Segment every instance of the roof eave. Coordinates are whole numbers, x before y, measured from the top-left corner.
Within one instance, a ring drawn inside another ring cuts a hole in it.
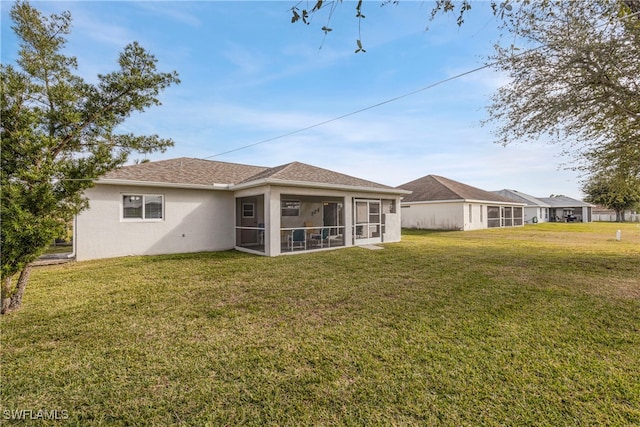
[[[382,188],[344,185],[339,184],[319,183],[273,179],[264,179],[238,184],[237,185],[220,183],[206,184],[173,183],[165,182],[129,180],[123,179],[103,179],[95,180],[95,184],[106,185],[135,186],[192,189],[196,189],[233,191],[256,187],[263,185],[275,185],[289,187],[296,187],[326,189],[372,193],[380,193],[400,195],[406,195],[411,194],[411,191],[392,188]]]
[[[402,204],[425,204],[446,203],[462,203],[465,201],[462,199],[452,199],[448,200],[426,200],[406,201],[402,201]]]
[[[462,199],[450,199],[448,200],[438,200],[416,201],[402,201],[402,204],[424,204],[447,203],[479,203],[488,204],[501,205],[520,206],[525,207],[526,205],[525,203],[515,202],[488,200]]]
[[[220,190],[230,190],[231,184],[218,183],[208,184],[178,183],[165,182],[147,181],[140,181],[121,179],[99,179],[95,181],[96,184],[109,185],[134,186],[159,187],[170,188],[193,189]]]
[[[231,190],[238,190],[255,187],[263,185],[275,185],[289,187],[297,187],[323,189],[341,190],[348,191],[372,193],[381,193],[401,195],[411,194],[411,191],[392,188],[393,187],[383,188],[356,186],[326,183],[320,183],[301,181],[282,180],[282,179],[267,178],[231,186]]]
[[[476,203],[496,204],[505,205],[510,205],[517,206],[526,207],[527,204],[522,202],[513,201],[499,201],[493,200],[467,199],[462,200],[465,202]]]
[[[594,208],[595,206],[596,205],[586,204],[560,204],[558,205],[551,205],[550,208],[582,208],[587,207]]]

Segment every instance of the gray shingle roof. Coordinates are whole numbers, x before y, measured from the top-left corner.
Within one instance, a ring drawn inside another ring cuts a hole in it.
[[[541,198],[538,199],[549,205],[554,208],[585,207],[593,207],[594,205],[578,200],[565,196],[553,196],[555,197]]]
[[[515,190],[504,189],[502,190],[492,192],[504,197],[509,198],[521,203],[526,203],[527,207],[528,206],[549,207],[549,204],[543,202],[539,199],[524,193],[519,192]]]
[[[151,162],[123,167],[108,173],[102,178],[103,182],[114,181],[124,181],[174,184],[197,185],[229,184],[233,185],[242,184],[259,183],[265,181],[287,181],[299,183],[324,184],[335,186],[357,187],[383,190],[397,192],[395,188],[344,174],[298,162],[294,162],[271,168],[182,157],[175,159]]]
[[[144,163],[122,167],[106,174],[102,179],[109,180],[125,180],[129,181],[180,184],[212,185],[216,183],[223,184],[235,184],[242,181],[267,169],[262,167],[182,157],[174,159]]]
[[[384,190],[396,190],[392,187],[322,168],[298,162],[293,162],[287,164],[265,170],[245,180],[244,183],[261,180],[277,180],[297,182],[303,182],[319,184],[328,184],[353,187],[378,188]]]
[[[491,192],[490,192],[471,186],[443,177],[435,175],[428,175],[410,182],[397,186],[399,188],[412,191],[412,194],[404,197],[402,202],[437,201],[464,200],[475,200],[491,202],[512,203],[519,203]]]

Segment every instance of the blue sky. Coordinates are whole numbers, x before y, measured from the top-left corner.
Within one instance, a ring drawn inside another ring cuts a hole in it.
[[[543,198],[555,193],[582,198],[578,174],[561,168],[568,159],[562,157],[560,148],[543,143],[513,143],[505,147],[493,142],[490,126],[481,126],[491,93],[508,80],[488,68],[339,120],[224,155],[219,154],[290,133],[384,102],[478,67],[499,37],[487,2],[476,3],[465,24],[458,29],[453,16],[428,21],[432,3],[403,0],[397,6],[369,0],[364,3],[361,36],[366,53],[354,54],[359,31],[354,2],[345,1],[336,11],[328,25],[334,30],[325,38],[320,28],[328,22],[326,13],[315,17],[310,25],[290,24],[290,9],[296,1],[276,1],[180,1],[122,1],[30,2],[47,15],[69,9],[74,21],[66,53],[78,57],[78,75],[95,83],[97,74],[114,71],[118,54],[128,42],[137,41],[156,56],[160,71],[178,71],[182,84],[168,88],[161,96],[163,105],[129,118],[122,130],[173,138],[175,146],[164,153],[148,156],[153,160],[185,156],[266,166],[298,161],[394,186],[432,173],[487,190],[509,188]],[[13,2],[2,0],[2,64],[14,62],[17,49],[8,13]]]

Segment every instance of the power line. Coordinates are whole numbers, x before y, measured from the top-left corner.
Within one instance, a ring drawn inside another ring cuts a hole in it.
[[[348,113],[302,128],[290,132],[249,144],[230,150],[201,158],[205,160],[246,149],[252,147],[296,134],[318,127],[379,107],[430,89],[445,83],[465,76],[496,65],[499,62],[493,62],[467,71],[436,82],[412,91]],[[60,181],[82,181],[90,179],[60,179]],[[518,54],[517,56],[522,55],[527,52],[538,49],[545,46],[540,46]]]
[[[499,61],[495,61],[436,82],[415,90],[386,100],[327,120],[302,128],[290,132],[249,144],[230,150],[219,153],[203,158],[205,160],[239,151],[276,140],[284,138],[293,135],[318,127],[361,113],[399,100],[416,94],[433,88],[440,85],[448,82],[499,64]],[[547,47],[547,45],[542,45],[525,50],[513,56],[521,56],[540,49]],[[627,15],[621,19],[625,20],[636,16],[640,16],[640,11]],[[605,22],[597,27],[605,25]]]
[[[450,77],[436,82],[412,91],[386,100],[327,120],[302,128],[283,134],[240,147],[203,158],[204,160],[243,150],[252,147],[296,134],[337,121],[396,101],[430,89],[442,84],[496,65],[496,61]]]

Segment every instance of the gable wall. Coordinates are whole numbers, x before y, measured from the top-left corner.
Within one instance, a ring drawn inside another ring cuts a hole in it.
[[[145,255],[223,250],[231,249],[235,246],[234,233],[234,198],[232,192],[203,190],[105,185],[97,185],[85,192],[90,200],[90,208],[78,215],[76,226],[76,248],[77,260],[84,260],[132,255]],[[125,221],[121,220],[122,198],[123,194],[152,194],[164,196],[164,219],[157,221]]]

